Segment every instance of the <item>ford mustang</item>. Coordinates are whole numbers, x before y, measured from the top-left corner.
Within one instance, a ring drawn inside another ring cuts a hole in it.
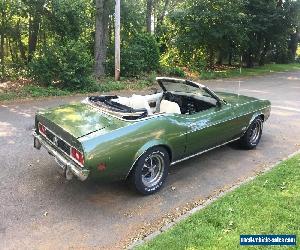
[[[90,178],[95,178],[99,180],[128,180],[135,188],[139,192],[145,195],[155,193],[163,186],[168,174],[168,169],[172,165],[234,141],[238,141],[242,148],[252,149],[257,146],[262,136],[263,124],[270,116],[271,104],[268,100],[260,100],[255,98],[222,92],[215,92],[199,83],[187,80],[161,77],[156,79],[161,88],[160,92],[148,95],[134,95],[130,97],[112,96],[91,96],[79,103],[70,104],[37,112],[35,119],[34,140],[34,147],[39,149],[43,146],[56,160],[59,171],[69,180],[74,176],[83,181]]]

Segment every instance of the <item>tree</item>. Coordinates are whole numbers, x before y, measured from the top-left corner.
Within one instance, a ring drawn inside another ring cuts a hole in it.
[[[152,24],[153,18],[152,20],[153,16],[153,9],[154,5],[153,7],[154,1],[152,0],[147,0],[147,4],[146,17],[146,23],[147,31],[148,33],[152,33]]]
[[[38,38],[40,27],[41,20],[45,3],[46,3],[46,0],[37,1],[31,0],[27,0],[28,2],[28,6],[29,10],[28,11],[29,15],[28,36],[28,61],[29,63],[32,59],[36,50]]]
[[[1,14],[0,12],[1,18],[1,24],[0,28],[1,34],[0,32],[1,37],[0,42],[0,51],[1,69],[1,75],[3,79],[5,75],[5,64],[4,57],[5,59],[4,50],[5,32],[5,2],[2,2],[0,6]]]
[[[243,26],[245,17],[243,13],[243,1],[241,0],[235,1],[234,4],[228,4],[228,1],[224,0],[218,0],[214,1],[206,0],[200,0],[196,1],[188,1],[184,6],[171,17],[173,25],[177,27],[176,43],[182,54],[186,54],[185,58],[192,58],[198,55],[203,55],[204,59],[210,68],[214,66],[216,56],[218,52],[222,52],[230,47],[239,48],[245,43],[245,34]]]
[[[105,74],[105,64],[107,52],[108,33],[109,15],[109,11],[110,1],[108,0],[96,0],[96,16],[95,37],[95,68],[94,73],[96,77],[104,76]]]

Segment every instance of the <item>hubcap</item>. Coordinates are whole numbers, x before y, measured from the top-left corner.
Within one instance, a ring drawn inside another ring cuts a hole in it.
[[[144,165],[142,169],[142,180],[143,184],[147,187],[150,188],[158,184],[161,179],[163,175],[164,165],[164,161],[162,156],[158,153],[154,153],[145,159]]]
[[[252,145],[256,144],[260,136],[262,129],[262,124],[261,120],[256,120],[252,126],[250,134],[250,142]]]

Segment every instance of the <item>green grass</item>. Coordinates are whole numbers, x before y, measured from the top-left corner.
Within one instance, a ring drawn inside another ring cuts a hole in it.
[[[139,90],[144,89],[151,86],[155,84],[155,78],[156,74],[152,74],[139,78],[122,78],[120,82],[116,82],[112,77],[107,77],[100,80],[94,85],[85,89],[73,91],[69,90],[64,90],[59,88],[53,87],[45,87],[34,85],[29,85],[24,87],[17,91],[12,91],[0,92],[0,101],[13,100],[17,99],[32,98],[41,97],[58,96],[62,96],[78,94],[84,94],[96,92],[106,92],[122,90]],[[241,75],[239,69],[230,69],[217,71],[207,72],[202,72],[200,76],[200,80],[212,79],[229,78],[229,77],[252,76],[263,75],[268,73],[300,70],[300,64],[271,64],[260,67],[257,67],[249,69],[243,69]]]
[[[283,162],[269,172],[242,186],[221,198],[204,209],[178,224],[173,228],[155,238],[146,244],[137,248],[140,249],[184,249],[188,250],[197,249],[226,249],[230,250],[237,249],[270,249],[270,247],[254,247],[249,248],[239,246],[239,238],[240,234],[295,234],[300,238],[300,154],[288,160]],[[298,238],[297,249],[300,247]],[[278,249],[278,247],[271,247],[273,249]]]
[[[2,93],[0,93],[0,101],[14,100],[19,99],[30,98],[39,97],[60,96],[72,95],[72,92],[53,87],[42,87],[33,85],[29,85],[24,87],[21,90],[17,91],[10,91]]]
[[[248,68],[243,68],[241,73],[240,74],[240,69],[232,69],[216,71],[206,72],[202,72],[200,75],[200,79],[204,80],[213,79],[227,78],[236,77],[245,77],[263,75],[271,73],[278,72],[293,71],[300,70],[300,64],[298,63],[299,64],[293,63],[295,64],[268,64],[260,67]]]

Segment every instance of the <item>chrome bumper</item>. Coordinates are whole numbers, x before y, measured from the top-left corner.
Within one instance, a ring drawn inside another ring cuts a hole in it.
[[[57,152],[57,150],[52,147],[43,137],[39,135],[35,132],[33,132],[34,140],[34,147],[39,150],[42,145],[48,152],[48,153],[55,157],[55,159],[59,167],[59,172],[64,175],[67,179],[71,179],[72,175],[76,176],[79,180],[84,181],[88,178],[90,170],[85,170],[78,167],[73,163]]]

